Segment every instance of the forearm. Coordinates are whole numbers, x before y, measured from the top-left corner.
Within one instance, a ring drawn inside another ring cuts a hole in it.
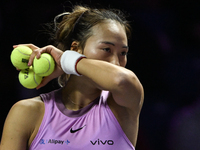
[[[78,62],[77,67],[77,71],[81,74],[89,78],[97,84],[97,86],[101,88],[101,90],[116,91],[125,81],[132,72],[125,68],[118,66],[112,64],[104,61],[98,60],[89,59],[85,58]]]
[[[98,87],[102,90],[107,90],[111,92],[114,99],[119,105],[132,108],[134,106],[136,106],[139,110],[142,106],[143,100],[143,88],[140,82],[135,74],[131,71],[123,67],[122,67],[103,61],[96,60],[90,59],[85,58],[78,62],[77,67],[77,71],[81,74],[91,79],[92,81],[96,83]]]

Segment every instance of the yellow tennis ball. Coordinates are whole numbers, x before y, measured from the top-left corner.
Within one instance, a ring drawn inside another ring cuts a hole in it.
[[[38,60],[35,56],[33,63],[33,69],[36,74],[40,76],[48,76],[53,72],[55,67],[55,63],[53,58],[50,54],[46,53],[41,54],[41,56]]]
[[[12,63],[16,68],[21,69],[19,70],[25,69],[29,67],[28,64],[29,59],[32,52],[32,51],[29,47],[21,45],[13,49],[12,54],[11,52],[10,58]]]
[[[35,74],[33,70],[32,65],[31,67],[24,70],[21,70],[18,77],[20,82],[25,88],[32,89],[36,88],[41,82],[42,81],[42,77]]]

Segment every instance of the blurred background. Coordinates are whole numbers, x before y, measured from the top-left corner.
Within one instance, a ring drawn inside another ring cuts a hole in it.
[[[18,80],[18,72],[12,65],[10,61],[10,56],[13,45],[23,43],[32,43],[40,47],[50,44],[48,35],[44,31],[44,24],[52,22],[56,15],[65,11],[70,11],[72,6],[76,4],[86,4],[90,6],[120,9],[126,13],[133,29],[132,38],[129,43],[130,49],[130,53],[128,60],[127,68],[131,69],[138,77],[144,86],[145,94],[145,100],[140,119],[140,126],[136,150],[180,150],[185,149],[200,150],[200,144],[200,77],[200,2],[188,0],[124,0],[120,1],[98,0],[67,1],[63,0],[49,1],[42,0],[38,1],[24,0],[7,0],[5,1],[0,1],[0,48],[1,52],[0,65],[1,72],[0,75],[0,134],[2,133],[4,121],[10,108],[19,100],[36,96],[41,93],[47,92],[59,88],[56,78],[47,85],[39,90],[29,90],[21,86]]]

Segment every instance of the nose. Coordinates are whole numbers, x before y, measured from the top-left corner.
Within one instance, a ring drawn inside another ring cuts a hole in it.
[[[121,66],[120,65],[120,63],[119,59],[117,55],[113,55],[110,59],[110,61],[109,62],[115,65]]]

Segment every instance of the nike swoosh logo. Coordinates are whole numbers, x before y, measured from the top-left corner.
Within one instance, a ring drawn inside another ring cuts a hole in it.
[[[84,128],[86,125],[84,125],[84,126],[75,130],[74,131],[71,127],[70,132],[73,133],[74,133]]]

